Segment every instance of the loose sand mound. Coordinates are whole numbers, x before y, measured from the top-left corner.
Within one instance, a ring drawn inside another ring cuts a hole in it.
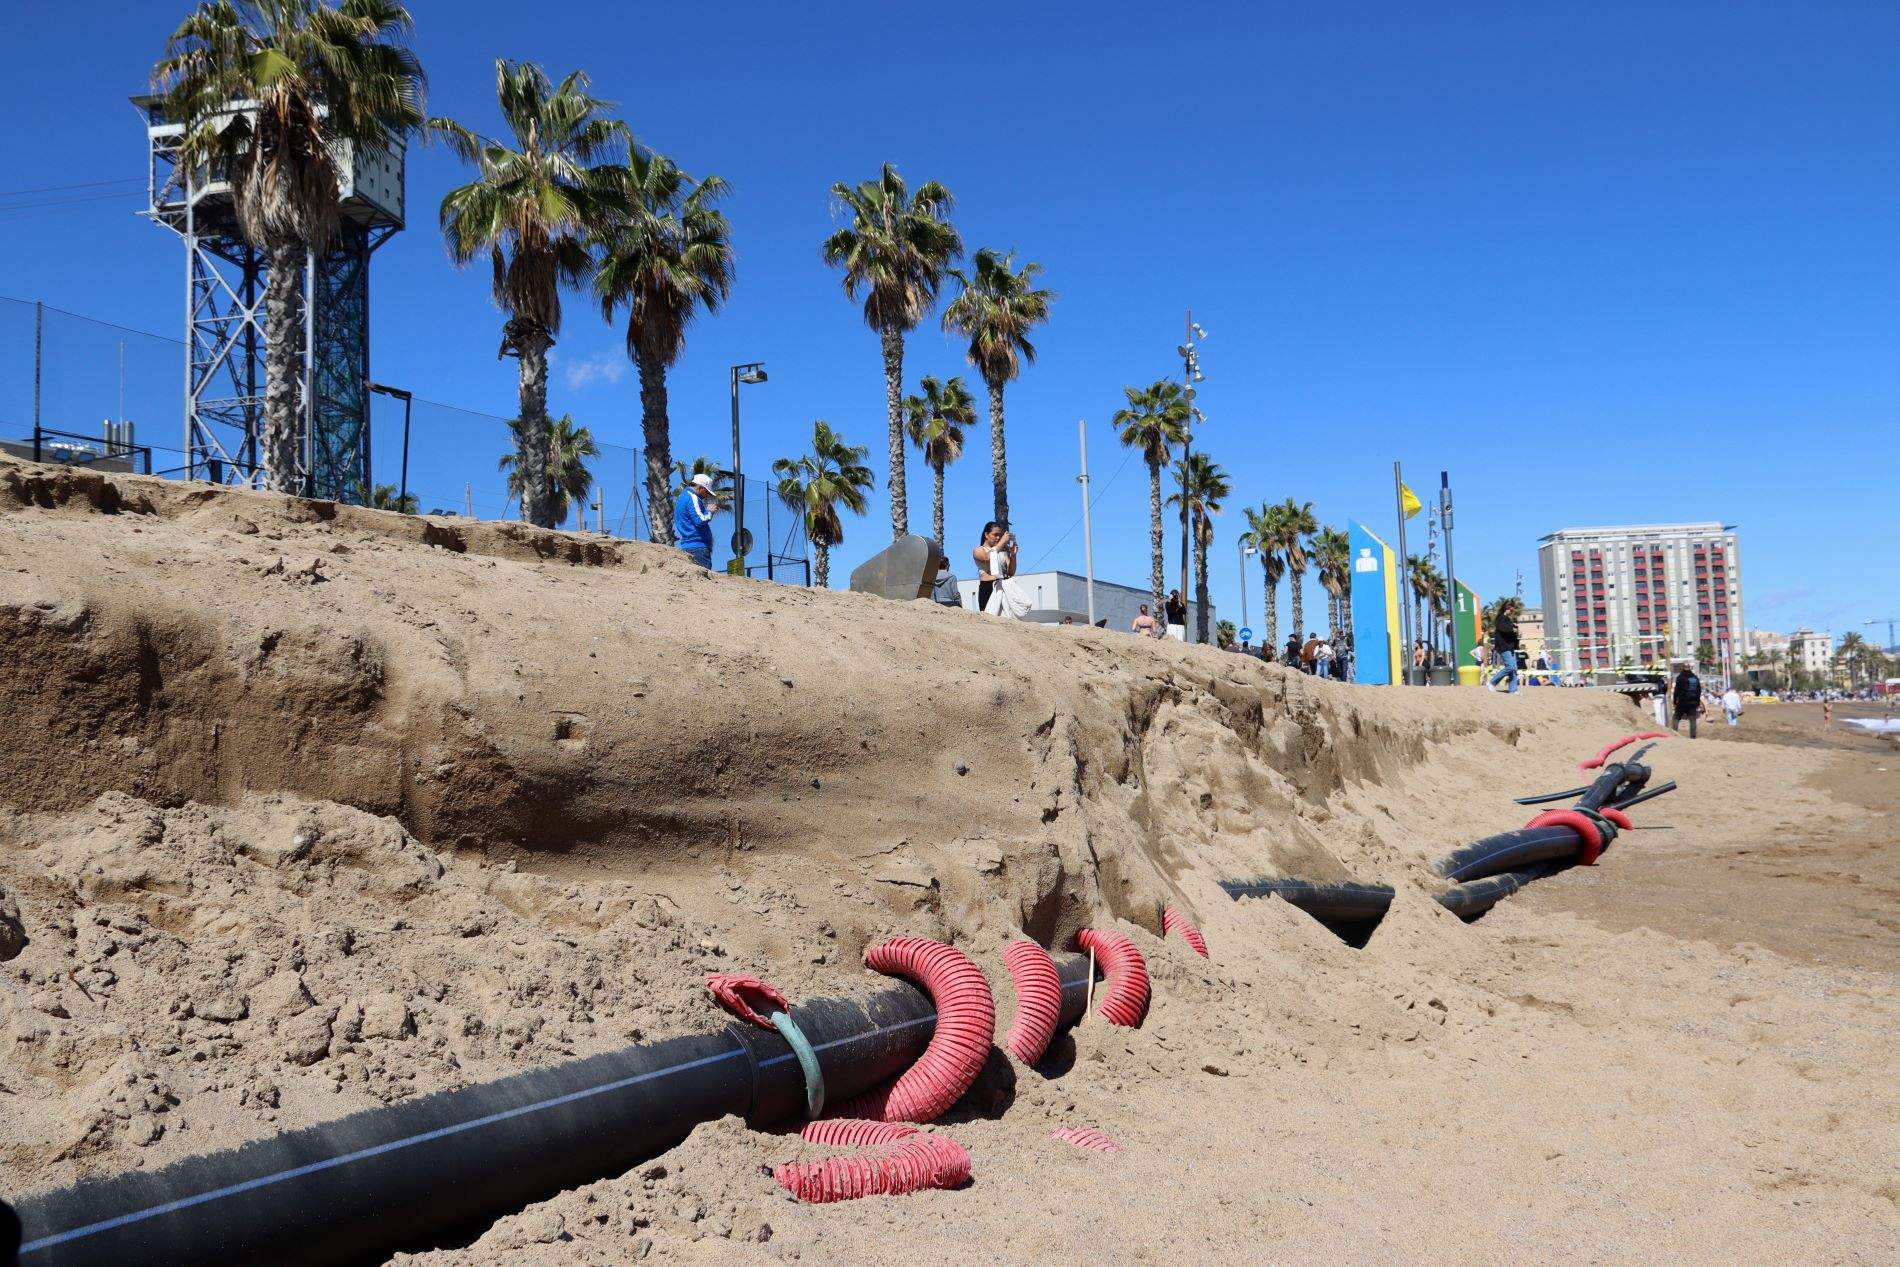
[[[701,996],[707,971],[755,970],[799,997],[874,989],[859,952],[892,932],[956,940],[995,977],[1004,1026],[1013,1002],[993,950],[1017,930],[1063,945],[1080,926],[1119,922],[1151,959],[1157,1002],[1140,1032],[1085,1024],[1045,1070],[980,1086],[947,1126],[977,1161],[972,1189],[819,1209],[792,1205],[757,1168],[813,1149],[719,1122],[656,1162],[544,1203],[417,1261],[465,1264],[673,1261],[1152,1258],[1213,1249],[1224,1259],[1798,1257],[1877,1262],[1894,1234],[1893,1054],[1874,1037],[1894,1024],[1891,975],[1853,964],[1806,966],[1512,904],[1467,927],[1430,902],[1423,864],[1458,843],[1523,821],[1509,797],[1573,783],[1576,761],[1636,720],[1627,703],[1582,692],[1408,692],[1323,684],[1210,650],[709,576],[652,547],[0,462],[0,957],[0,1042],[0,1192],[167,1160],[374,1104],[716,1022]],[[1892,832],[1890,816],[1791,785],[1829,753],[1682,742],[1657,755],[1686,789],[1639,814],[1732,845],[1798,821],[1821,833]],[[1394,883],[1394,912],[1359,952],[1276,900],[1230,903],[1216,881],[1281,875]],[[1191,911],[1214,945],[1211,963],[1157,937],[1164,902]],[[1095,1155],[1046,1138],[1059,1125],[1100,1126],[1129,1150]],[[1586,878],[1601,887],[1638,832]]]

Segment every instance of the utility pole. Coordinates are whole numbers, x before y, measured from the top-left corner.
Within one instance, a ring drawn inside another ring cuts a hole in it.
[[[1092,542],[1090,490],[1086,445],[1086,420],[1078,420],[1078,428],[1080,455],[1080,472],[1078,479],[1081,489],[1084,534],[1086,603],[1088,623],[1093,626],[1095,619],[1095,611],[1093,587]]]
[[[1192,427],[1195,421],[1205,422],[1205,416],[1195,403],[1197,394],[1195,383],[1205,380],[1199,366],[1196,341],[1207,338],[1206,331],[1193,322],[1191,308],[1186,311],[1184,342],[1178,349],[1184,364],[1184,396],[1189,408],[1189,417],[1185,426],[1180,468],[1182,493],[1181,526],[1182,536],[1179,592],[1185,608],[1191,589],[1189,581],[1190,520],[1187,471],[1192,445]],[[1183,632],[1183,642],[1195,641],[1192,629],[1198,626],[1198,611]]]
[[[1402,647],[1401,664],[1401,683],[1411,684],[1412,655],[1414,642],[1418,635],[1412,626],[1412,612],[1410,566],[1406,551],[1405,523],[1407,516],[1404,500],[1404,486],[1400,461],[1394,460],[1395,500],[1398,512],[1397,527],[1398,551],[1396,565]],[[1263,601],[1272,602],[1271,595]]]
[[[1457,640],[1454,628],[1449,624],[1457,618],[1458,602],[1457,585],[1452,548],[1452,528],[1453,520],[1452,495],[1449,486],[1448,472],[1441,470],[1441,522],[1444,532],[1446,555],[1446,570],[1448,641],[1453,663],[1453,684],[1457,684]]]

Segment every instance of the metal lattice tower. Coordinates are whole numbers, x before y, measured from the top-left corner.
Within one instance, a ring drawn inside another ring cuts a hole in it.
[[[185,127],[165,119],[157,98],[133,98],[146,117],[149,148],[147,217],[180,235],[186,247],[186,368],[184,410],[185,478],[261,487],[266,476],[260,445],[265,390],[265,254],[245,241],[237,226],[231,185],[221,172],[183,169],[177,158]],[[339,233],[326,251],[308,256],[302,287],[302,405],[299,484],[311,497],[363,502],[372,487],[369,405],[368,283],[371,254],[404,226],[404,151],[355,147],[346,142],[336,146],[343,183]],[[233,120],[251,110],[250,103],[234,102],[228,109]]]

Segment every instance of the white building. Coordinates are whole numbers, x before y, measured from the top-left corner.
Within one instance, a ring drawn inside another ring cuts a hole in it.
[[[1794,667],[1807,673],[1824,674],[1830,669],[1833,655],[1833,640],[1830,632],[1822,631],[1818,632],[1804,627],[1796,630],[1788,637],[1788,644]]]
[[[1738,542],[1732,525],[1697,523],[1563,529],[1540,540],[1539,552],[1546,641],[1562,670],[1574,672],[1653,664],[1694,656],[1703,642],[1714,648],[1716,669],[1726,673],[1742,656],[1743,617]]]
[[[1060,624],[1066,616],[1072,618],[1076,624],[1088,623],[1088,582],[1084,576],[1060,571],[1022,573],[1012,581],[1032,603],[1027,620]],[[1142,604],[1153,605],[1152,592],[1097,579],[1093,582],[1095,622],[1106,622],[1107,629],[1129,632]],[[965,608],[976,609],[978,582],[974,579],[961,579],[958,584]],[[1209,640],[1214,638],[1216,612],[1210,603],[1208,615]],[[1196,623],[1196,603],[1188,602],[1188,620],[1191,627]],[[1183,631],[1177,626],[1170,626],[1169,634],[1180,639]]]

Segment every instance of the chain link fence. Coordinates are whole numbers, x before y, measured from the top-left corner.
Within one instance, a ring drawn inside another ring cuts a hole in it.
[[[25,459],[89,465],[97,469],[180,477],[187,471],[184,443],[185,353],[183,341],[104,322],[31,301],[0,297],[0,451]],[[413,396],[373,390],[370,399],[371,486],[357,500],[394,507],[405,490],[417,512],[489,520],[518,519],[518,498],[509,485],[514,436],[509,419]],[[569,445],[569,490],[560,496],[561,527],[632,540],[653,540],[652,517],[644,491],[645,473],[641,450],[591,439],[583,452]],[[769,482],[746,478],[741,498],[730,497],[730,479],[722,474],[718,484],[730,507],[715,520],[715,569],[731,571],[740,551],[749,575],[809,585],[808,551],[801,518],[780,502]],[[676,498],[683,479],[676,466],[669,495]],[[573,417],[575,431],[586,430],[586,417]],[[236,479],[237,472],[213,470],[216,477]],[[671,500],[660,513],[670,523]]]

